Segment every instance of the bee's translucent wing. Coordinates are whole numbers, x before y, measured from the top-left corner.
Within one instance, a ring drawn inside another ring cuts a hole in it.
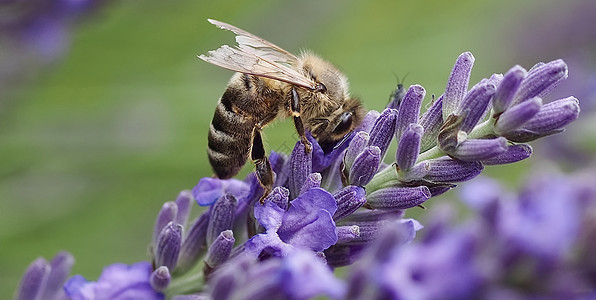
[[[209,51],[207,55],[198,55],[203,60],[221,67],[238,72],[275,79],[314,90],[317,88],[317,84],[313,81],[291,67],[297,63],[297,57],[283,49],[263,39],[236,27],[219,21],[209,19],[210,22],[220,28],[232,31],[237,34],[236,39],[238,47],[234,48],[227,45],[223,45],[217,50]]]

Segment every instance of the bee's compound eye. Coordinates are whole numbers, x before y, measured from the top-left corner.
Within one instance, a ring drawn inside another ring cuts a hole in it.
[[[340,116],[340,120],[334,130],[334,133],[342,133],[346,131],[351,127],[353,120],[353,116],[351,112],[345,112]]]
[[[326,86],[322,83],[317,83],[316,87],[316,91],[318,92],[322,92],[323,93],[327,92],[327,90]]]

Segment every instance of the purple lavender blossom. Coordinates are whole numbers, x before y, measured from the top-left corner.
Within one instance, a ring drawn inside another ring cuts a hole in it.
[[[145,262],[140,262],[132,265],[127,265],[118,263],[109,266],[104,269],[97,281],[93,282],[87,281],[82,275],[76,275],[67,281],[64,287],[65,291],[70,298],[74,300],[113,299],[137,299],[158,300],[165,299],[163,294],[156,292],[152,287],[150,283],[150,278],[152,271],[151,263]]]
[[[293,200],[287,211],[270,201],[266,200],[264,205],[255,207],[255,217],[266,230],[266,232],[256,235],[246,242],[245,251],[257,258],[264,250],[268,255],[281,256],[286,256],[296,249],[305,249],[315,251],[322,251],[332,245],[338,240],[335,230],[335,224],[332,217],[338,207],[333,196],[321,188],[313,188]]]

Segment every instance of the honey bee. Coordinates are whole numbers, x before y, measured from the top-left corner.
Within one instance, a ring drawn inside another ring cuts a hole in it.
[[[237,72],[232,77],[224,93],[218,102],[210,127],[208,137],[208,155],[212,168],[218,178],[227,179],[237,174],[250,155],[255,165],[257,178],[265,191],[263,198],[271,191],[274,180],[274,174],[264,148],[261,132],[264,127],[278,117],[293,117],[296,130],[307,152],[313,150],[305,135],[307,129],[324,150],[329,150],[346,138],[361,121],[364,114],[364,110],[359,100],[349,95],[347,77],[331,64],[308,51],[297,56],[263,39],[236,27],[219,21],[207,20],[218,27],[235,33],[238,45],[234,47],[224,45],[217,49],[198,56],[204,61]]]

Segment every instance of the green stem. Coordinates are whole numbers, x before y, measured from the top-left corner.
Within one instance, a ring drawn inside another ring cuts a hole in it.
[[[475,139],[482,138],[486,136],[493,135],[494,133],[494,129],[493,131],[494,125],[494,119],[490,118],[489,119],[482,123],[478,125],[468,134],[468,138],[471,139]]]
[[[388,182],[394,182],[398,180],[398,175],[394,164],[391,164],[386,168],[377,173],[373,178],[366,186],[366,190],[367,194],[375,191],[379,189],[384,187]]]
[[[437,146],[436,146],[432,148],[423,153],[422,153],[418,156],[417,163],[427,160],[441,157],[447,155]]]
[[[190,275],[174,279],[168,287],[164,293],[169,296],[194,293],[201,291],[203,284],[203,272],[199,271],[198,272],[192,273]]]

